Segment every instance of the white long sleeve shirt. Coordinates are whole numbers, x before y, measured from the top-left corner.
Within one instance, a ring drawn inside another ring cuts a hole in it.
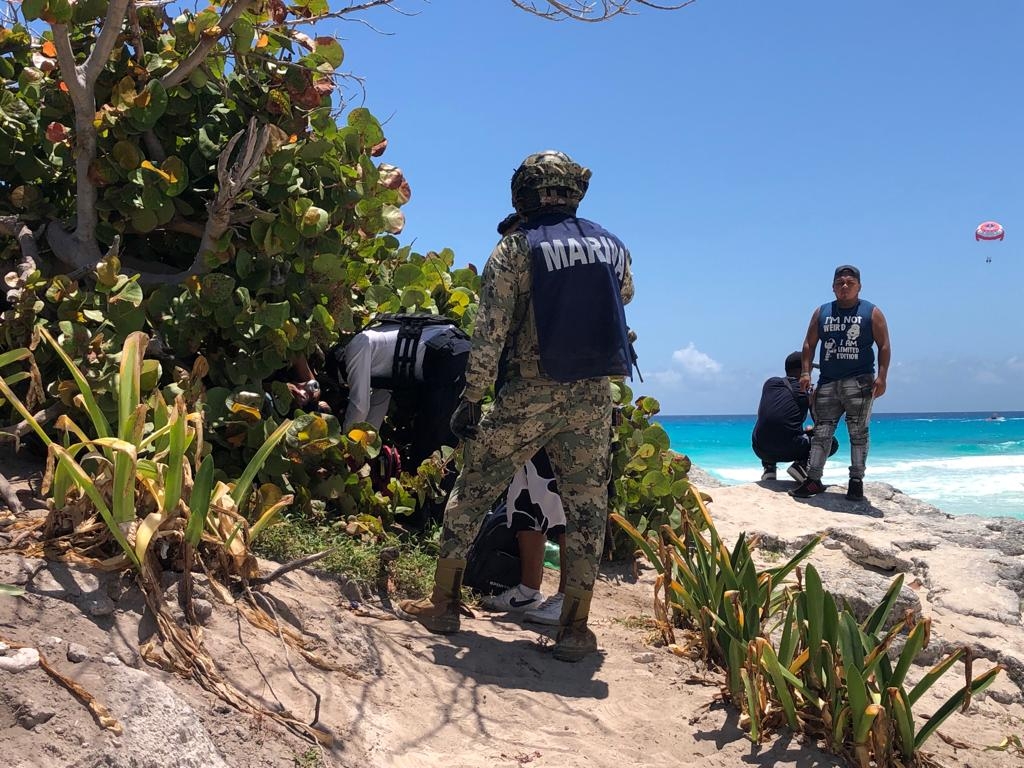
[[[364,330],[355,336],[345,349],[346,378],[349,390],[349,399],[344,420],[343,428],[347,433],[355,423],[366,422],[379,429],[387,413],[390,402],[391,394],[388,390],[371,388],[372,377],[387,377],[392,375],[395,354],[400,326],[396,324],[385,324],[378,327]],[[427,341],[453,327],[447,324],[423,326],[415,357],[414,376],[418,381],[423,381],[423,365]]]

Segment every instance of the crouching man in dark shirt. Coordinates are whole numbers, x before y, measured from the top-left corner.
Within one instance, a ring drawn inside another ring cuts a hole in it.
[[[799,483],[805,480],[810,449],[810,433],[812,428],[804,426],[810,407],[811,391],[801,392],[799,385],[799,376],[801,372],[801,352],[792,352],[785,360],[785,377],[771,377],[764,383],[758,409],[757,420],[752,433],[752,445],[754,453],[761,459],[763,468],[762,481],[776,481],[776,465],[778,461],[793,462],[786,472]],[[833,437],[830,456],[838,450],[838,441]]]

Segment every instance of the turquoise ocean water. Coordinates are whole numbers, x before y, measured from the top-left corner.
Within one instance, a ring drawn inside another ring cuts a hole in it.
[[[871,441],[866,480],[889,483],[909,495],[925,500],[950,514],[998,515],[1024,518],[1024,412],[1004,412],[994,421],[991,413],[937,413],[873,414],[871,425]],[[751,483],[760,479],[761,465],[749,446],[755,415],[743,416],[657,416],[669,434],[673,449],[688,455],[695,464],[727,484]],[[848,477],[849,445],[843,421],[836,432],[841,448],[826,464],[824,483],[845,484]],[[779,465],[779,480],[787,479],[784,465]]]

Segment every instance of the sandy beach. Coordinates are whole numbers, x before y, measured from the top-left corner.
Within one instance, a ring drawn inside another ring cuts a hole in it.
[[[18,672],[0,671],[0,749],[13,758],[12,768],[222,766],[261,768],[300,766],[510,768],[517,766],[662,766],[823,768],[843,762],[783,730],[758,747],[744,737],[736,710],[720,702],[721,676],[694,658],[676,656],[660,645],[652,618],[654,571],[644,565],[608,564],[597,585],[593,621],[601,652],[577,665],[558,663],[550,655],[554,630],[479,611],[456,635],[441,637],[393,617],[387,600],[316,572],[293,572],[267,590],[280,616],[315,639],[316,652],[345,670],[330,673],[309,665],[275,637],[246,624],[231,607],[213,603],[203,632],[226,678],[276,711],[286,711],[333,734],[332,747],[313,747],[265,717],[242,715],[196,685],[146,664],[139,656],[139,639],[148,632],[138,599],[118,579],[63,565],[31,561],[10,553],[0,555],[0,582],[26,585],[24,599],[0,598],[0,638],[29,646],[103,702],[124,727],[120,736],[100,728],[79,701],[36,666]],[[1020,765],[1019,755],[983,749],[1021,732],[1024,644],[1019,598],[1024,524],[998,520],[956,520],[880,484],[867,484],[869,503],[855,506],[834,492],[801,504],[784,493],[786,482],[714,488],[708,480],[712,514],[725,534],[762,532],[772,554],[787,551],[815,533],[827,536],[812,558],[839,593],[870,596],[901,570],[906,573],[910,596],[933,621],[933,642],[922,661],[931,664],[943,649],[967,642],[976,650],[976,671],[998,661],[1008,672],[964,714],[953,715],[928,745],[943,766],[1006,768]],[[918,710],[925,715],[963,681],[953,673]],[[548,571],[545,586],[553,588],[558,573]]]

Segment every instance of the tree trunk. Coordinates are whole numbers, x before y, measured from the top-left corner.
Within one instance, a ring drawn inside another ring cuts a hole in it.
[[[19,516],[24,514],[24,508],[11,485],[4,475],[0,472],[0,499],[11,511],[14,515]]]

